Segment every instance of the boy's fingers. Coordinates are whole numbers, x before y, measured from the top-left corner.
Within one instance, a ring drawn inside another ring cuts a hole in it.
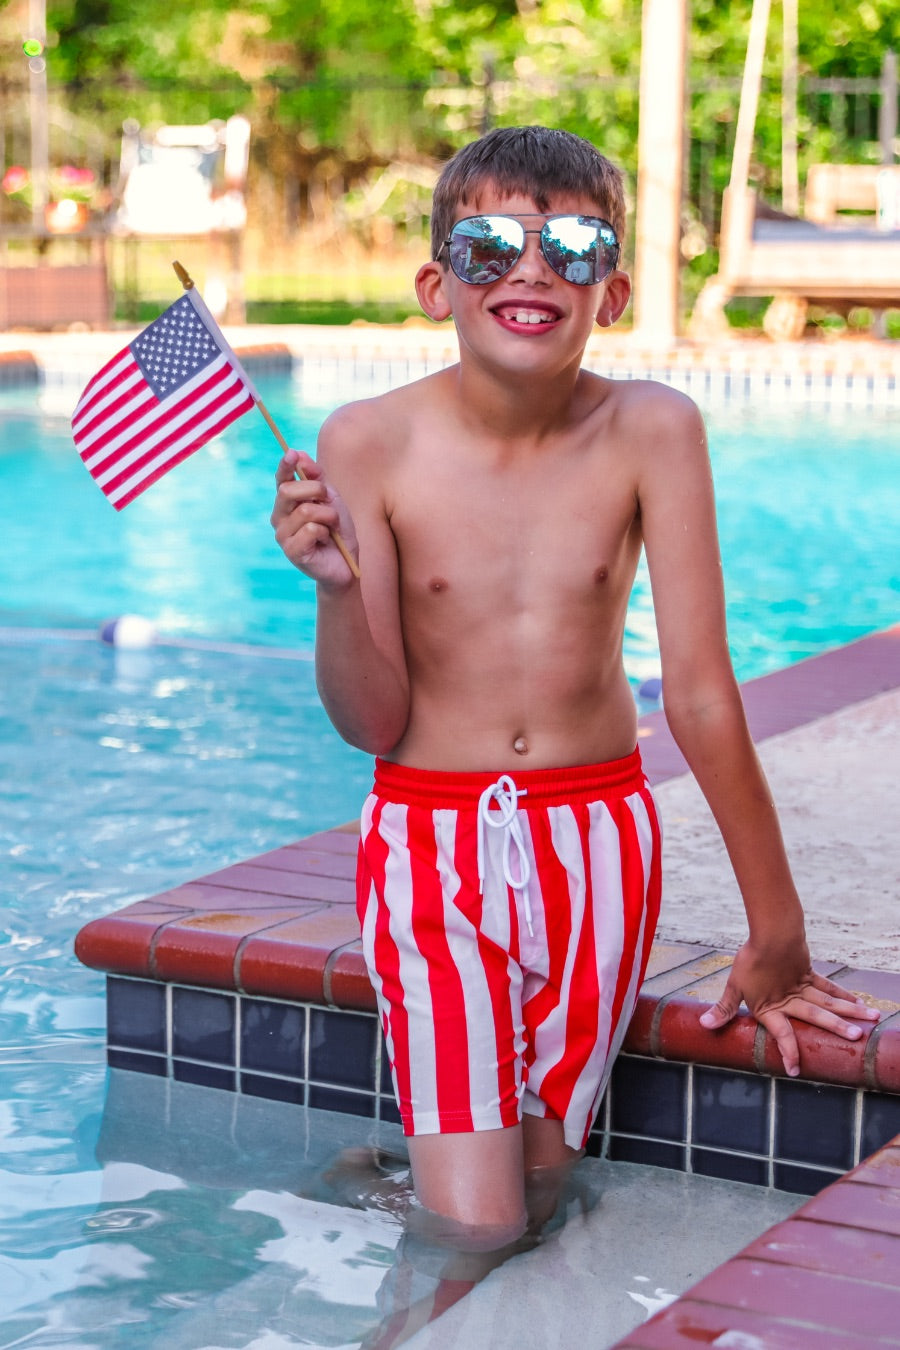
[[[813,972],[807,992],[807,997],[813,998],[823,1006],[828,1007],[845,1015],[874,1022],[880,1019],[880,1010],[868,1006],[862,998],[825,977]]]
[[[769,1013],[759,1013],[758,1020],[775,1040],[788,1076],[795,1077],[799,1074],[800,1066],[799,1049],[795,1033],[787,1016],[781,1011]]]
[[[290,448],[280,459],[276,468],[275,478],[278,485],[293,480],[297,474],[303,479],[313,478],[317,479],[321,476],[316,462],[310,456]]]
[[[337,513],[330,507],[322,503],[306,501],[297,503],[287,502],[288,510],[282,513],[276,524],[276,536],[283,545],[292,539],[309,538],[328,540],[330,533],[337,525]],[[273,523],[277,519],[273,512]]]
[[[294,477],[296,468],[299,458],[298,452],[289,450],[282,456],[277,466],[275,475],[276,483],[280,486],[283,482],[291,481]]]
[[[735,994],[729,981],[718,1002],[702,1014],[699,1020],[706,1029],[718,1029],[734,1018],[740,1005],[740,996]]]
[[[847,1040],[858,1040],[864,1033],[864,1029],[857,1020],[847,1022],[841,1012],[855,1018],[859,1016],[859,1010],[852,1004],[842,1001],[830,1000],[834,1007],[826,1007],[816,1000],[803,996],[797,996],[783,1004],[782,1011],[792,1017],[831,1032]]]
[[[295,528],[299,528],[308,517],[308,507],[323,507],[328,510],[332,510],[335,525],[337,521],[337,513],[326,505],[327,491],[323,483],[309,480],[297,480],[292,477],[278,481],[275,500],[270,519],[271,524],[277,528],[293,516],[295,517]],[[297,507],[307,508],[298,512]]]
[[[868,1007],[860,1000],[856,999],[849,995],[832,995],[812,988],[805,991],[803,996],[809,1003],[826,1010],[831,1013],[844,1017],[868,1021],[878,1021],[880,1017],[879,1011]]]

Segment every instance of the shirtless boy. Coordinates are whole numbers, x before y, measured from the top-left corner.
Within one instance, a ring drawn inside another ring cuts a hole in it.
[[[611,381],[580,369],[591,328],[612,326],[630,298],[630,279],[617,265],[625,211],[620,173],[587,142],[560,131],[530,127],[495,130],[454,156],[435,190],[431,258],[415,277],[420,306],[435,322],[454,317],[460,363],[383,396],[342,407],[322,427],[316,461],[291,450],[279,465],[272,522],[281,548],[318,587],[317,670],[321,699],[342,737],[377,757],[375,787],[363,810],[358,909],[406,1132],[416,1195],[424,1207],[500,1243],[525,1228],[525,1177],[539,1169],[563,1170],[582,1149],[636,999],[658,912],[660,836],[653,800],[639,765],[636,707],[621,660],[626,609],[642,545],[650,568],[668,722],[715,815],[742,893],[750,928],[720,1003],[700,1019],[710,1029],[724,1026],[744,1002],[776,1040],[788,1075],[800,1067],[792,1017],[854,1040],[877,1014],[811,969],[800,902],[790,872],[771,795],[752,745],[728,652],[711,476],[702,418],[689,398],[651,381]],[[332,538],[336,530],[360,563],[357,581]]]

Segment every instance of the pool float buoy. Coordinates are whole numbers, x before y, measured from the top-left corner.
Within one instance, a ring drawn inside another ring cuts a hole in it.
[[[144,649],[153,645],[156,640],[156,627],[151,621],[139,615],[126,614],[104,622],[99,629],[100,640],[109,645],[124,649],[133,650]]]

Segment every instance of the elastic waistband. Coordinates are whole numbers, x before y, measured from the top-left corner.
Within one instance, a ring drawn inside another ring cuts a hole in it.
[[[427,770],[401,765],[378,758],[375,762],[374,793],[384,800],[403,805],[419,805],[434,809],[477,805],[481,794],[506,772],[525,796],[521,807],[537,805],[562,805],[575,799],[596,800],[612,795],[622,795],[642,789],[645,781],[640,753],[637,747],[629,756],[604,763],[535,770],[505,770],[477,772],[450,772]]]

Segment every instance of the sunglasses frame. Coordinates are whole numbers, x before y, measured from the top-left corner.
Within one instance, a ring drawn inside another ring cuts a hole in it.
[[[617,268],[620,256],[621,246],[613,226],[604,218],[575,213],[561,213],[545,217],[542,213],[522,213],[521,217],[492,212],[464,217],[454,223],[449,236],[443,243],[437,257],[446,247],[450,267],[456,277],[465,284],[476,286],[490,285],[508,275],[520,260],[524,252],[527,234],[539,235],[541,253],[547,264],[556,275],[574,285],[580,286],[600,284]],[[523,242],[516,257],[504,271],[498,275],[479,280],[462,275],[454,264],[452,248],[453,237],[458,228],[470,221],[497,219],[518,224],[523,231]],[[612,264],[599,280],[579,282],[567,277],[556,268],[546,249],[544,232],[555,222],[560,220],[573,221],[580,224],[591,224],[597,227],[598,246],[602,239],[601,227],[609,231],[615,241]],[[540,229],[528,229],[521,224],[521,219],[542,218],[544,222]]]

